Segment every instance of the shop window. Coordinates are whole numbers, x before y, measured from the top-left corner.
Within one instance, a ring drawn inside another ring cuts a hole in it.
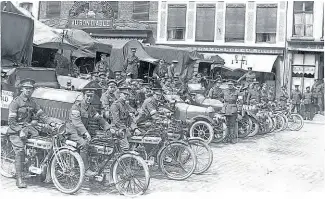
[[[195,40],[197,41],[212,42],[214,41],[215,25],[215,9],[216,9],[214,4],[198,4],[196,10],[196,33]]]
[[[292,36],[303,37],[313,37],[313,12],[314,2],[312,1],[305,1],[307,2],[299,1],[295,1],[294,4],[294,35]]]
[[[227,4],[226,11],[226,16],[225,35],[225,41],[228,42],[244,42],[245,32],[245,17],[246,5],[244,4]]]
[[[133,13],[132,17],[134,20],[143,21],[148,21],[149,19],[149,12],[150,2],[148,1],[134,1],[133,4]]]
[[[47,2],[46,3],[46,16],[47,18],[51,18],[60,17],[61,11],[61,2],[59,1],[49,1]]]
[[[314,82],[315,76],[316,62],[316,58],[315,54],[311,54],[305,53],[306,54],[300,53],[298,53],[293,55],[292,72],[292,88],[294,88],[294,85],[299,85],[301,89],[305,90],[307,86],[312,86]]]
[[[256,43],[264,42],[269,43],[276,43],[277,20],[277,4],[260,4],[258,5],[257,5],[256,26]]]
[[[167,27],[167,39],[170,40],[183,40],[185,39],[186,23],[186,12],[187,10],[186,5],[180,4],[176,5],[169,5],[168,8]]]

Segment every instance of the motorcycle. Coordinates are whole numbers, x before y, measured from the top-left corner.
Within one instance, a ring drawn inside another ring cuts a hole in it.
[[[65,125],[62,123],[53,122],[49,125],[41,124],[36,122],[32,122],[33,126],[42,133],[46,132],[47,136],[39,136],[27,139],[25,149],[25,160],[23,160],[24,170],[28,175],[24,177],[34,177],[39,176],[43,182],[44,179],[47,183],[52,179],[55,187],[60,191],[67,194],[72,194],[78,191],[83,183],[85,170],[82,159],[76,148],[70,145],[69,141],[65,139]],[[7,129],[2,129],[1,134],[1,164],[0,171],[2,175],[9,178],[13,178],[16,174],[15,167],[15,153],[6,130]]]
[[[129,141],[132,150],[137,151],[145,160],[150,167],[157,165],[162,172],[170,179],[177,180],[184,180],[190,177],[194,172],[196,168],[197,160],[194,151],[185,142],[181,141],[173,141],[168,138],[168,126],[170,121],[164,119],[163,115],[160,115],[158,120],[153,123],[148,122],[141,125],[139,123],[138,126],[139,130],[142,131],[142,135],[135,135],[130,137]]]
[[[88,159],[90,168],[98,173],[92,178],[86,179],[90,181],[95,181],[103,183],[109,180],[110,185],[115,186],[119,193],[129,197],[138,196],[144,194],[148,188],[150,181],[149,169],[147,164],[139,154],[133,151],[123,152],[120,146],[118,137],[116,135],[110,136],[104,134],[93,137],[89,142],[89,154]],[[125,133],[123,128],[121,129],[122,133]],[[74,142],[74,145],[78,144]]]

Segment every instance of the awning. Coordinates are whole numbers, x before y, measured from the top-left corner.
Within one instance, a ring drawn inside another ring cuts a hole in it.
[[[293,73],[304,74],[302,73],[307,74],[309,74],[314,75],[315,73],[315,67],[309,66],[293,66]]]
[[[278,56],[276,55],[262,55],[242,54],[226,54],[220,53],[219,56],[224,59],[225,62],[225,66],[231,69],[236,69],[241,68],[245,70],[247,70],[248,67],[252,67],[253,72],[254,71],[263,72],[271,72],[273,67],[274,63]],[[239,61],[241,60],[247,60],[245,61]],[[237,58],[237,64],[236,61],[236,56]]]

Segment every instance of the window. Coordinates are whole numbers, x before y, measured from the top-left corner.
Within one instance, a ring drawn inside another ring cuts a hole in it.
[[[170,40],[183,40],[185,39],[186,23],[186,5],[180,4],[170,5],[168,7],[167,28],[167,39]]]
[[[32,10],[33,4],[31,3],[23,2],[25,3],[20,3],[19,6],[30,12],[32,12]]]
[[[116,1],[109,1],[109,3],[111,6],[114,12],[114,18],[117,19],[118,17],[118,3],[120,2]]]
[[[211,4],[198,4],[196,9],[196,35],[195,40],[197,41],[212,42],[214,41],[215,17],[215,5]]]
[[[277,4],[261,4],[257,5],[256,28],[256,43],[263,42],[271,43],[275,43],[276,41],[277,21]]]
[[[133,13],[132,17],[134,20],[143,21],[148,21],[149,19],[149,12],[150,2],[148,1],[134,1],[133,4]]]
[[[49,19],[50,18],[60,17],[61,9],[61,2],[59,1],[47,1],[49,2],[45,2],[47,3],[46,11],[46,15]]]
[[[293,55],[292,72],[292,86],[293,88],[295,84],[300,86],[300,90],[305,90],[307,86],[312,86],[314,81],[315,76],[315,72],[316,60],[315,54],[307,53],[297,53]]]
[[[303,37],[313,37],[313,1],[304,2],[300,1],[295,1],[294,4],[294,36]]]
[[[227,4],[226,9],[226,16],[225,35],[225,41],[228,42],[244,42],[245,32],[245,14],[246,8],[245,4]]]

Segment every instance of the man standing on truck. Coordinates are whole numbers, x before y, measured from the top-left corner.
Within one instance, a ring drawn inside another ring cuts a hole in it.
[[[136,79],[138,78],[138,70],[140,63],[139,58],[135,55],[136,53],[137,48],[131,48],[131,52],[132,52],[131,56],[127,57],[124,64],[125,69],[127,74],[129,73],[131,74],[131,78]]]
[[[37,130],[31,124],[33,117],[36,117],[44,123],[50,123],[49,118],[45,114],[40,107],[31,97],[34,90],[35,81],[31,79],[23,79],[18,83],[18,88],[21,92],[19,96],[14,99],[9,106],[9,113],[8,120],[9,128],[7,133],[10,135],[9,138],[15,153],[16,184],[18,188],[26,188],[27,186],[22,177],[23,165],[25,158],[25,153],[24,149],[25,145],[25,140],[30,134],[33,138],[39,134]]]

